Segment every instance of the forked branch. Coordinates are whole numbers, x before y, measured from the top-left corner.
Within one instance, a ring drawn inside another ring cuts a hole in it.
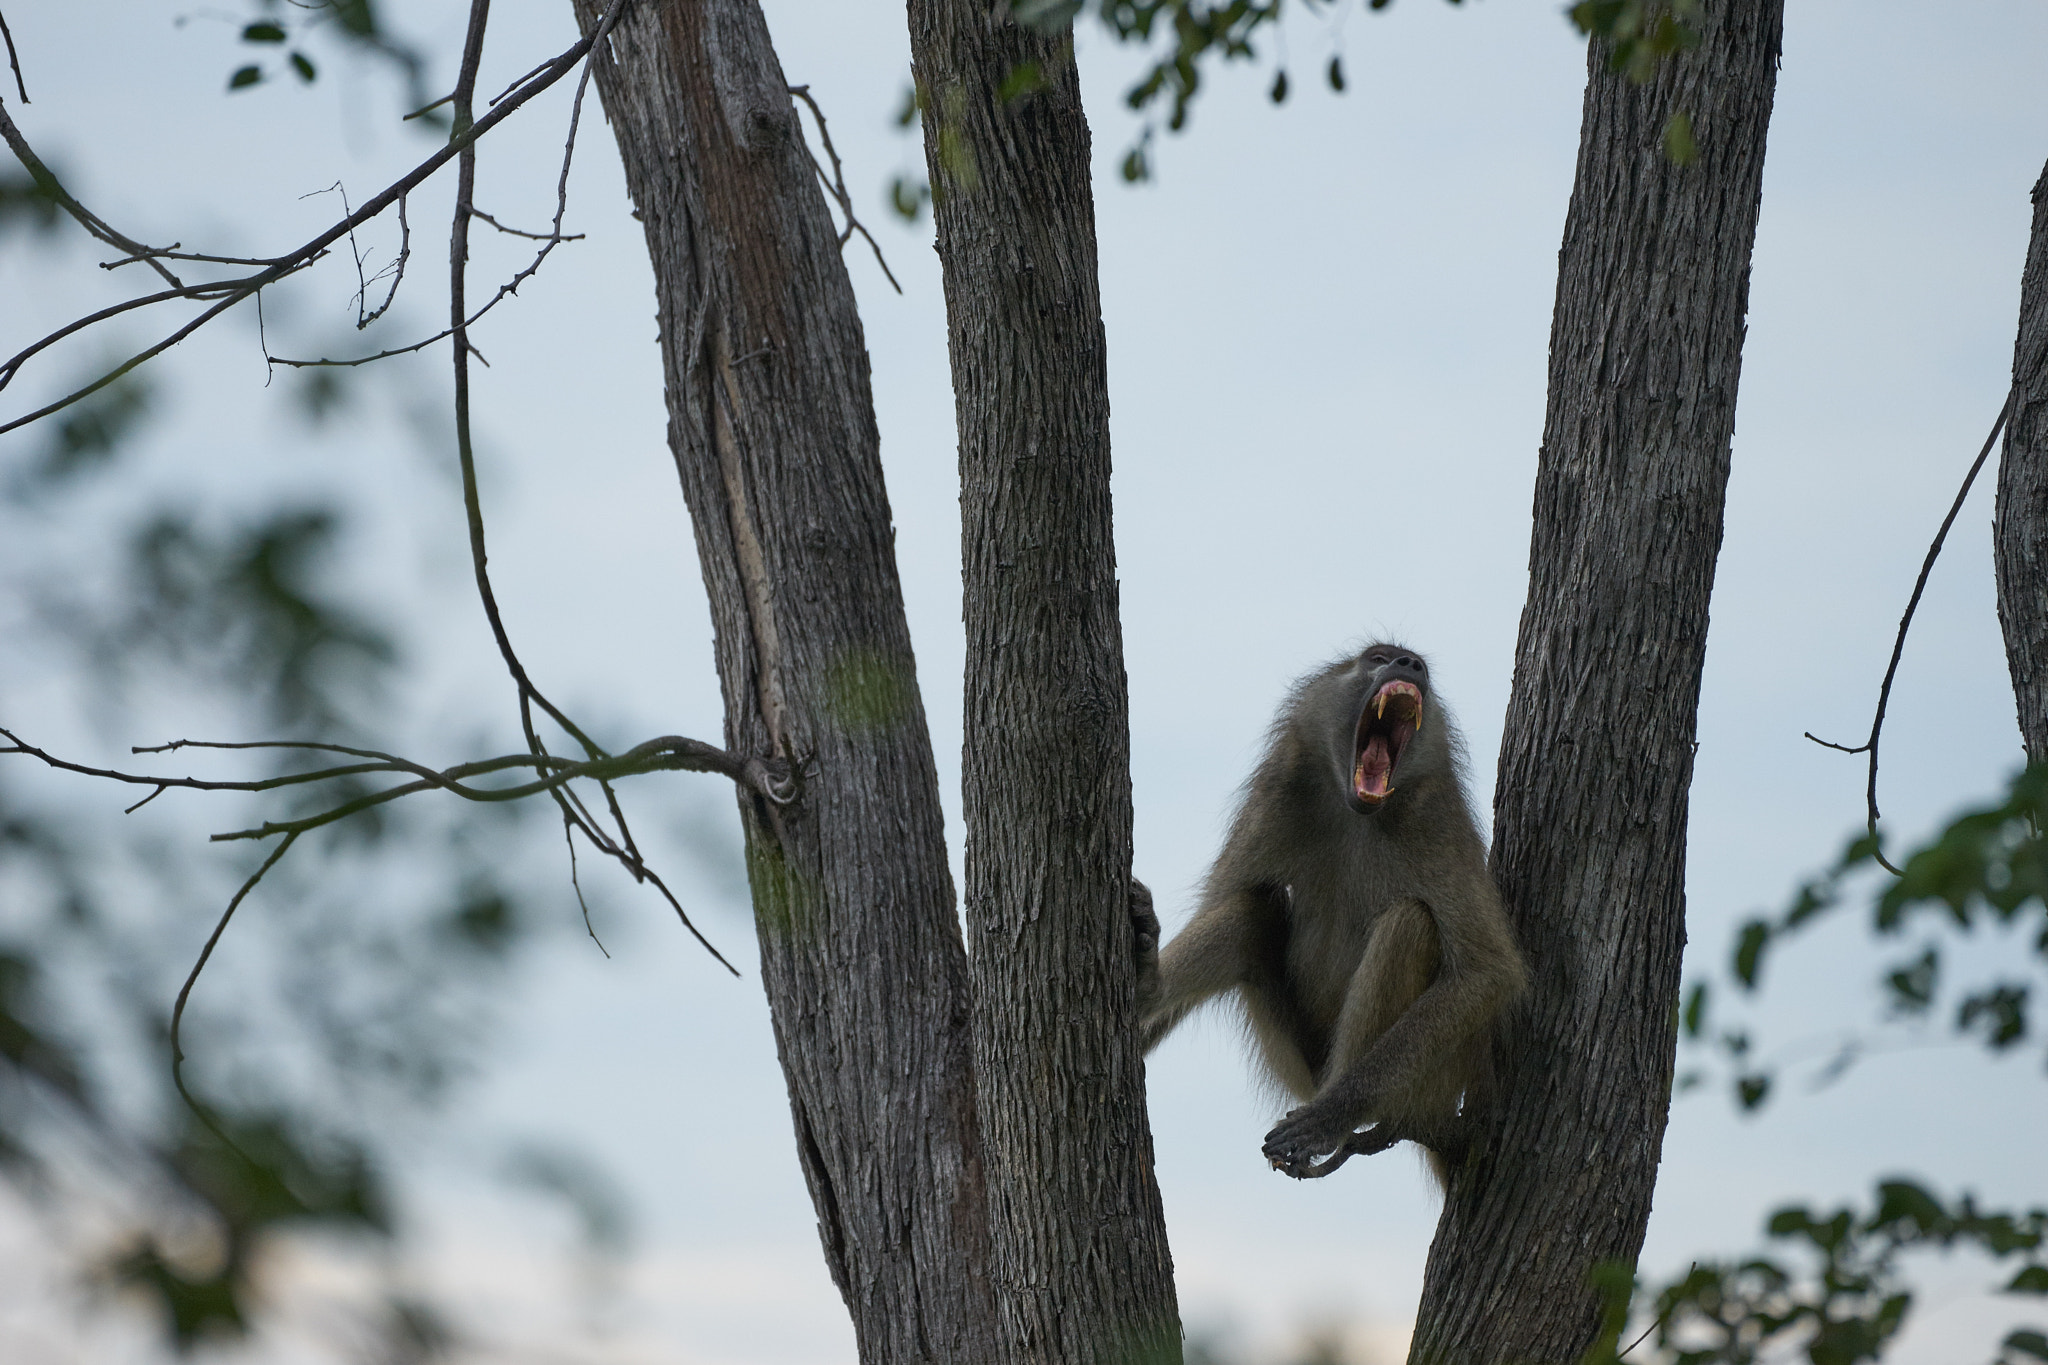
[[[172,288],[107,310],[61,328],[0,365],[0,387],[4,387],[26,360],[60,338],[120,312],[176,298],[218,301],[157,343],[133,355],[88,384],[40,408],[0,423],[0,434],[31,424],[98,392],[268,286],[313,263],[338,241],[388,210],[447,163],[468,152],[479,138],[582,63],[593,47],[611,29],[627,0],[613,0],[603,24],[538,69],[478,119],[461,121],[448,142],[349,214],[294,250],[271,258],[234,258],[179,254],[174,247],[152,249],[118,232],[70,196],[38,157],[0,104],[0,134],[44,192],[94,236],[127,253],[121,262],[146,261]],[[162,263],[168,259],[192,259],[215,263],[258,264],[261,268],[245,275],[187,286]]]
[[[1877,794],[1879,763],[1879,743],[1890,696],[1910,626],[1935,563],[1950,531],[1977,477],[2005,427],[2017,397],[2017,388],[2010,392],[1982,449],[1969,469],[1948,512],[1931,543],[1898,626],[1893,650],[1881,685],[1869,737],[1862,744],[1852,747],[1821,739],[1808,731],[1803,736],[1821,746],[1849,754],[1868,753],[1867,800],[1867,829],[1874,841],[1880,816]],[[1875,861],[1894,875],[1904,875],[1876,848]]]

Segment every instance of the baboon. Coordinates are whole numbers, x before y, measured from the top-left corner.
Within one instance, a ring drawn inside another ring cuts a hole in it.
[[[1149,892],[1133,882],[1142,1026],[1148,1052],[1194,1008],[1222,992],[1236,991],[1261,1060],[1278,1083],[1303,1102],[1269,1132],[1262,1150],[1274,1167],[1297,1179],[1328,1175],[1352,1155],[1377,1153],[1404,1139],[1422,1144],[1441,1183],[1468,1152],[1474,1111],[1487,1100],[1492,1025],[1525,985],[1525,970],[1463,790],[1461,745],[1418,652],[1377,642],[1299,682],[1282,708],[1188,926],[1160,952]]]

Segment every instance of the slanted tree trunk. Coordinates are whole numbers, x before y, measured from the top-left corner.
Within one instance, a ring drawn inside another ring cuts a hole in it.
[[[1782,0],[1707,0],[1700,22],[1705,40],[1640,87],[1609,71],[1603,44],[1590,51],[1580,155],[1564,237],[1552,333],[1547,415],[1535,491],[1530,577],[1499,769],[1492,864],[1532,970],[1531,995],[1503,1028],[1500,1101],[1488,1147],[1453,1183],[1428,1263],[1411,1365],[1560,1365],[1577,1360],[1596,1336],[1602,1312],[1589,1278],[1602,1262],[1633,1269],[1648,1218],[1670,1098],[1684,913],[1685,846],[1697,703],[1735,412],[1751,254],[1782,26]],[[1661,135],[1676,110],[1689,114],[1699,159],[1683,167],[1667,158]]]
[[[2032,191],[2032,230],[2021,286],[2020,315],[2014,358],[2012,403],[2000,465],[1994,531],[1998,606],[2023,742],[2030,763],[2048,763],[2048,166]]]
[[[959,443],[967,643],[964,778],[966,917],[975,990],[974,1035],[990,1201],[1001,1354],[1007,1365],[1180,1360],[1178,1318],[1145,1101],[1128,906],[1131,848],[1128,712],[1112,534],[1105,340],[1100,312],[1088,132],[1068,33],[1047,38],[1018,27],[990,0],[910,0],[910,27],[944,276]]]
[[[784,756],[802,775],[801,795],[781,810],[742,794],[741,811],[767,992],[805,1174],[831,1272],[848,1304],[866,1365],[992,1360],[994,1309],[984,1275],[989,1243],[971,1064],[967,968],[955,914],[936,779],[897,576],[862,330],[839,246],[756,0],[638,0],[594,59],[599,83],[655,269],[672,449],[693,523],[714,622],[728,746],[738,753]],[[605,8],[600,0],[574,0],[586,32]]]

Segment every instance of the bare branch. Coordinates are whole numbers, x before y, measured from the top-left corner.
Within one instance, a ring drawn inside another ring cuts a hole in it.
[[[69,323],[35,342],[0,365],[0,389],[4,389],[25,361],[52,344],[87,327],[135,309],[179,298],[203,300],[217,297],[226,289],[232,289],[233,285],[199,284],[137,297],[108,307]],[[324,257],[325,252],[302,264],[301,269]]]
[[[795,784],[778,763],[741,757],[704,742],[677,735],[658,736],[619,754],[578,761],[542,753],[525,752],[472,761],[437,770],[397,754],[319,741],[173,741],[164,745],[135,747],[137,754],[170,752],[188,748],[235,751],[272,750],[333,753],[365,760],[261,779],[228,780],[132,773],[64,760],[0,726],[0,756],[14,754],[32,757],[52,768],[130,785],[210,791],[263,792],[337,779],[379,773],[410,774],[420,781],[370,794],[369,805],[416,791],[437,788],[473,802],[511,801],[585,778],[604,782],[655,771],[698,771],[723,775],[779,806],[794,799]],[[215,836],[218,841],[320,827],[364,807],[354,804],[294,822]],[[519,768],[542,774],[537,780],[514,787],[484,788],[465,785],[466,779]]]
[[[410,237],[407,213],[407,196],[401,195],[396,206],[401,232],[401,240],[399,252],[393,264],[373,278],[379,278],[388,273],[392,280],[383,303],[365,315],[360,309],[367,299],[359,300],[359,319],[357,325],[359,331],[365,329],[384,315],[391,307],[402,281],[410,253]]]
[[[553,242],[583,240],[586,234],[537,233],[512,227],[501,222],[488,213],[471,205],[469,210],[472,216],[483,221],[505,235],[515,236],[542,242]]]
[[[603,32],[608,32],[626,0],[615,0],[601,27],[560,54],[482,117],[457,129],[447,143],[352,213],[294,251],[272,259],[265,269],[241,278],[198,287],[225,293],[220,302],[162,341],[122,363],[106,375],[44,407],[0,425],[0,434],[22,427],[85,398],[184,339],[213,318],[305,265],[354,229],[382,214],[451,160],[466,152],[477,140],[580,63]],[[48,172],[0,105],[0,133],[40,184],[93,234],[148,262],[179,289],[184,287],[157,260],[164,253],[137,243],[115,232],[71,198]]]
[[[855,231],[867,240],[883,273],[900,296],[903,291],[888,266],[879,245],[854,213],[851,196],[844,179],[843,168],[829,135],[823,113],[807,85],[788,86],[789,93],[802,101],[810,110],[819,132],[820,140],[832,164],[832,172],[829,177],[813,152],[810,158],[826,191],[838,203],[846,225],[839,235],[839,242],[842,249]]]
[[[31,102],[27,94],[15,45],[4,17],[4,12],[0,12],[0,39],[4,39],[10,68],[16,80],[18,93],[22,103],[26,104]]]
[[[295,834],[282,841],[236,892],[212,931],[176,997],[171,1019],[169,1034],[172,1079],[177,1092],[194,1114],[230,1149],[240,1153],[241,1149],[218,1125],[209,1112],[188,1090],[182,1074],[184,1055],[181,1044],[182,1019],[192,991],[202,971],[240,904],[269,871],[283,858],[297,839]]]
[[[133,258],[148,260],[154,270],[173,288],[182,287],[182,281],[154,259],[154,250],[118,232],[72,197],[35,153],[5,110],[4,104],[0,104],[0,133],[37,185],[94,237],[130,253]],[[12,57],[11,38],[8,43]]]
[[[1931,543],[1898,626],[1893,650],[1881,685],[1869,737],[1863,744],[1853,748],[1821,739],[1806,731],[1805,737],[1825,747],[1849,754],[1869,753],[1866,796],[1867,804],[1867,831],[1875,838],[1880,815],[1877,792],[1879,765],[1879,743],[1890,696],[1910,626],[1935,563],[1974,482],[2003,431],[2017,399],[2017,388],[2010,391],[1978,456],[1971,465],[1947,513]],[[1902,870],[1887,860],[1880,849],[1875,849],[1874,858],[1886,871],[1902,876]]]

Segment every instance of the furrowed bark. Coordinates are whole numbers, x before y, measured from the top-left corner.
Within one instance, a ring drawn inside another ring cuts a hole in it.
[[[2001,457],[1994,525],[1994,549],[1998,606],[2023,742],[2030,763],[2048,763],[2048,166],[2032,190],[2032,229],[2021,286],[2020,317],[2014,356],[2012,407]]]
[[[986,0],[910,0],[910,26],[943,269],[960,448],[967,654],[964,774],[966,917],[975,990],[974,1041],[987,1165],[1002,1362],[1179,1361],[1178,1318],[1145,1102],[1128,901],[1131,849],[1128,713],[1112,535],[1105,343],[1099,304],[1088,132],[1068,34],[1050,38],[1020,29]]]
[[[788,758],[803,780],[796,802],[779,810],[744,792],[740,801],[764,974],[803,1167],[830,1269],[851,1311],[864,1363],[957,1362],[992,1358],[994,1309],[985,1279],[987,1224],[969,1042],[967,973],[944,846],[937,784],[898,581],[862,332],[839,247],[767,29],[755,0],[638,0],[594,60],[654,264],[672,448],[694,527],[715,625],[729,749]],[[604,8],[599,0],[574,0],[586,33]]]
[[[1600,1329],[1601,1304],[1589,1278],[1603,1262],[1633,1269],[1648,1218],[1670,1098],[1684,910],[1685,842],[1697,704],[1736,404],[1750,263],[1782,25],[1782,0],[1707,0],[1700,22],[1705,40],[1640,87],[1607,70],[1603,44],[1590,51],[1581,149],[1560,258],[1545,430],[1535,491],[1531,573],[1499,770],[1492,864],[1531,967],[1532,992],[1501,1030],[1501,1097],[1483,1153],[1455,1176],[1429,1258],[1411,1365],[1561,1365],[1578,1360]],[[1670,114],[1688,113],[1699,151],[1693,165],[1674,165],[1661,145]]]

